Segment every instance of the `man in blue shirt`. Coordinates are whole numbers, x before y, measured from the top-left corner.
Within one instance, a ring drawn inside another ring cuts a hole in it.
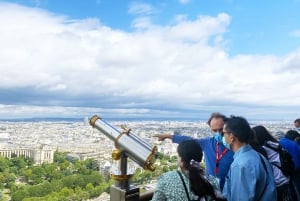
[[[226,121],[226,116],[220,113],[212,113],[207,123],[210,127],[210,128],[213,133],[212,137],[201,138],[197,140],[201,147],[204,153],[205,163],[205,170],[207,175],[212,175],[216,177],[220,180],[220,188],[222,191],[225,181],[225,176],[227,175],[230,165],[233,160],[233,152],[225,147],[222,142],[222,132],[225,119]],[[179,143],[185,140],[193,139],[193,137],[174,134],[157,134],[153,135],[161,141],[167,139],[171,139],[173,143]]]
[[[225,123],[223,129],[223,141],[227,148],[230,148],[234,153],[234,160],[231,165],[224,185],[223,194],[228,201],[276,201],[277,197],[276,188],[272,168],[268,160],[257,152],[248,144],[252,131],[247,120],[241,117],[231,116]]]

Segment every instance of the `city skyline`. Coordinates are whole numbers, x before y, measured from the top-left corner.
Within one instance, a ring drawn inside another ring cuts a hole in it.
[[[0,0],[0,19],[2,23],[0,34],[1,47],[0,60],[1,77],[0,82],[0,119],[57,118],[82,118],[96,114],[106,119],[187,119],[198,120],[207,119],[211,113],[216,111],[229,115],[239,115],[251,119],[292,121],[299,117],[300,96],[296,93],[300,90],[300,74],[298,68],[300,64],[300,18],[300,0],[279,1],[275,3],[269,0],[263,2],[256,0],[245,2],[233,0],[217,0],[139,1],[92,0],[88,1],[30,0]]]

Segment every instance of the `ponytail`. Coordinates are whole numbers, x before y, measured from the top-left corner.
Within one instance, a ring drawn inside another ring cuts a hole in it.
[[[205,176],[204,170],[202,169],[197,161],[191,160],[189,169],[189,173],[190,187],[193,193],[200,197],[200,198],[204,198],[207,199],[207,197],[213,198],[214,200],[218,199],[216,197],[215,191],[213,187],[210,183]]]
[[[203,154],[202,148],[198,142],[194,140],[185,140],[180,143],[177,148],[178,155],[180,156],[183,161],[183,165],[186,170],[188,170],[189,174],[190,188],[192,192],[200,198],[204,198],[206,201],[209,198],[216,201],[223,200],[225,199],[223,199],[217,198],[214,188],[210,182],[208,180],[205,175],[204,171],[200,166],[199,162],[202,160]]]

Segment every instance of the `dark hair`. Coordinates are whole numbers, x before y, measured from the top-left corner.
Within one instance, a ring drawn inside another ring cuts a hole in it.
[[[219,119],[219,118],[223,119],[224,123],[226,121],[227,117],[224,115],[218,112],[214,112],[214,114],[213,112],[207,122],[207,123],[210,127],[210,123],[213,118],[215,118]]]
[[[262,146],[268,141],[278,142],[268,131],[264,126],[259,125],[252,128],[252,134],[249,140],[249,143],[256,152],[260,153],[268,159],[268,156],[266,151]]]
[[[239,141],[245,143],[249,143],[249,141],[252,135],[253,135],[252,132],[251,128],[247,120],[243,117],[231,115],[225,122],[224,127],[227,131],[232,133]]]
[[[256,126],[252,128],[254,130],[256,137],[257,140],[260,146],[262,146],[268,141],[277,142],[278,144],[278,142],[264,126],[260,125]]]
[[[296,122],[300,124],[300,118],[296,119],[294,121],[295,124]]]
[[[185,140],[180,143],[177,148],[178,155],[181,157],[185,165],[187,165],[188,166],[184,167],[188,169],[190,162],[192,159],[200,163],[203,157],[203,152],[201,147],[199,143],[198,143],[194,140]]]
[[[286,133],[285,137],[289,139],[294,140],[298,137],[299,137],[299,133],[295,130],[288,130]]]
[[[201,162],[203,155],[202,149],[200,145],[197,141],[193,140],[185,140],[180,143],[177,148],[178,155],[182,158],[185,168],[189,170],[190,190],[195,194],[201,198],[206,198],[209,196],[216,200],[218,200],[218,198],[217,198],[213,187],[204,176],[205,175],[204,170],[200,167],[199,162]]]

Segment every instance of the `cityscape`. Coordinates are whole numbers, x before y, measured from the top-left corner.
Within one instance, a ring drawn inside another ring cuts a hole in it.
[[[90,125],[88,117],[85,117],[80,121],[0,121],[0,155],[9,158],[13,154],[18,156],[22,155],[26,157],[33,157],[35,164],[49,163],[53,162],[53,155],[55,151],[66,152],[71,154],[81,160],[89,158],[93,158],[99,161],[100,171],[105,174],[105,171],[111,171],[112,162],[112,151],[115,149],[114,144],[109,138]],[[205,137],[211,135],[209,128],[206,121],[166,121],[111,121],[107,123],[118,130],[121,130],[121,124],[132,130],[130,131],[138,136],[151,146],[157,146],[159,152],[171,156],[176,155],[176,149],[177,145],[173,144],[171,140],[166,140],[160,143],[153,135],[159,133],[173,133],[191,136],[197,138]],[[270,130],[270,132],[278,138],[282,138],[286,131],[293,128],[293,122],[269,121],[252,121],[250,126],[259,125],[263,125]],[[135,163],[135,168],[139,167]]]

